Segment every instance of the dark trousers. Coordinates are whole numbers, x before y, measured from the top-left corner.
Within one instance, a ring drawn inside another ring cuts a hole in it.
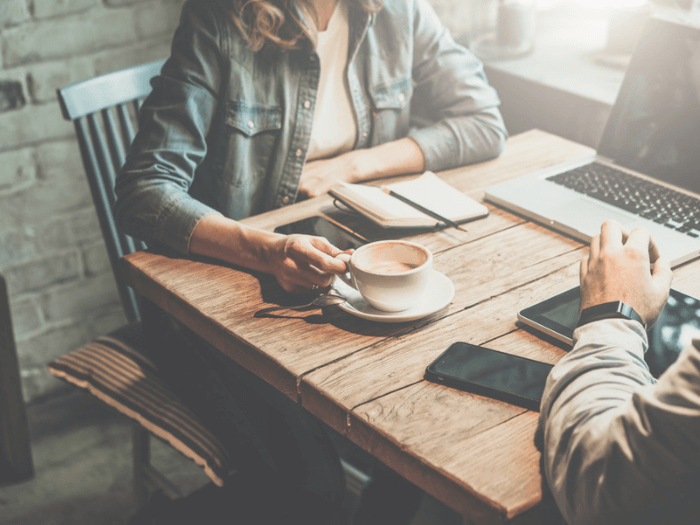
[[[239,523],[297,523],[331,525],[338,522],[345,488],[344,477],[338,454],[322,424],[299,405],[225,356],[188,329],[147,301],[143,301],[142,322],[153,360],[166,383],[226,447],[238,472],[233,478],[226,480],[224,489],[212,489],[207,501],[219,507],[233,507],[229,510],[240,519],[242,511],[247,517]]]
[[[220,516],[235,515],[237,520],[204,520],[208,523],[278,524],[331,525],[339,523],[345,488],[344,476],[338,453],[323,424],[291,399],[239,365],[145,299],[142,303],[142,322],[153,360],[166,383],[226,447],[238,472],[227,480],[223,489],[211,487],[200,496],[198,519],[205,512]],[[356,525],[408,525],[422,502],[422,491],[378,462],[373,467],[372,483],[365,490],[354,520]],[[179,523],[189,523],[185,517],[190,510],[183,505],[178,511]]]

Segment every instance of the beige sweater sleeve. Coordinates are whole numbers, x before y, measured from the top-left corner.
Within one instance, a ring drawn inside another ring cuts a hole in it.
[[[700,351],[692,346],[683,351],[676,362],[655,383],[643,359],[647,346],[646,334],[637,322],[623,320],[605,320],[583,326],[574,333],[574,349],[556,365],[549,377],[541,406],[540,430],[543,436],[545,476],[559,509],[569,524],[677,523],[697,521],[700,504],[697,481],[700,470]],[[687,498],[688,490],[696,491],[694,497]]]

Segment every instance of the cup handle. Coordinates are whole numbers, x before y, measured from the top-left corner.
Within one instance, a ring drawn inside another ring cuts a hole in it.
[[[341,253],[335,257],[340,260],[346,264],[346,273],[342,274],[338,274],[335,276],[344,282],[344,283],[353,288],[356,288],[353,282],[351,272],[351,255],[346,253]]]

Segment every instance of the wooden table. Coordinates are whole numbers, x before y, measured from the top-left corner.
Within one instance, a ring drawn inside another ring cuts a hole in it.
[[[384,324],[361,320],[335,307],[303,313],[280,312],[286,318],[255,318],[256,311],[286,299],[272,278],[209,262],[137,252],[122,259],[121,274],[127,282],[233,359],[261,377],[387,465],[476,524],[536,522],[542,495],[538,452],[533,440],[539,414],[512,405],[424,381],[424,368],[454,341],[464,341],[553,363],[565,353],[561,347],[540,339],[516,324],[516,311],[578,284],[578,265],[587,248],[581,243],[488,204],[490,217],[467,224],[468,233],[450,229],[411,237],[432,249],[435,269],[449,276],[457,291],[451,304],[433,317],[410,323]],[[540,131],[530,131],[511,138],[504,153],[498,159],[441,173],[442,179],[480,201],[486,186],[592,151],[586,147]],[[245,220],[247,224],[267,229],[325,211],[333,216],[330,197],[320,197]],[[691,278],[700,266],[697,262],[676,269],[674,287],[691,295],[700,296],[700,280]]]

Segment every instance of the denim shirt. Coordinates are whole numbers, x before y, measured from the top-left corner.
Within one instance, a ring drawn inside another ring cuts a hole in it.
[[[309,144],[320,69],[318,57],[310,40],[303,39],[297,49],[285,51],[269,46],[253,53],[220,0],[189,0],[184,6],[170,55],[141,109],[138,132],[116,184],[117,203],[115,212],[118,224],[127,233],[151,243],[164,244],[187,254],[192,231],[202,217],[215,211],[236,220],[294,203]],[[367,148],[409,136],[418,144],[424,156],[426,169],[437,171],[498,156],[505,143],[506,131],[498,109],[499,99],[484,77],[482,65],[471,53],[453,41],[426,0],[385,0],[382,10],[371,15],[350,3],[349,15],[349,53],[346,77],[357,123],[356,148]]]

